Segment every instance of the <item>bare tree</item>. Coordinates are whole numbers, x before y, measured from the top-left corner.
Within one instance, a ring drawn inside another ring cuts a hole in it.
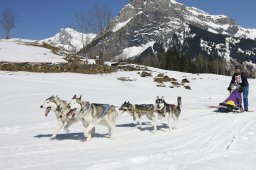
[[[95,5],[92,9],[87,12],[89,13],[75,13],[75,26],[77,30],[81,32],[81,38],[82,36],[84,54],[86,57],[86,47],[89,43],[90,38],[88,34],[89,33],[99,33],[99,36],[101,36],[101,49],[99,53],[99,55],[104,62],[105,54],[105,47],[106,31],[112,17],[112,11],[108,7],[101,5]]]
[[[91,15],[92,23],[94,27],[94,31],[100,33],[102,33],[106,31],[107,27],[108,26],[110,21],[112,17],[112,13],[111,9],[108,8],[108,7],[101,5],[95,5],[92,11],[91,10]]]
[[[78,31],[81,32],[81,37],[83,45],[83,49],[88,45],[91,37],[90,36],[88,33],[92,33],[93,32],[92,27],[91,21],[92,22],[89,18],[89,15],[88,15],[81,13],[75,13],[75,26]],[[86,50],[85,52],[85,58],[86,56]]]
[[[106,31],[112,17],[112,11],[108,7],[101,5],[95,5],[91,13],[91,17],[92,21],[91,23],[93,26],[94,32],[99,32],[102,37],[101,47],[102,47],[101,51],[102,57],[101,55],[103,62],[105,59],[105,51],[106,35]]]
[[[0,21],[3,28],[6,33],[6,39],[9,39],[10,37],[10,33],[13,28],[15,28],[16,24],[15,26],[16,17],[12,10],[11,9],[7,9],[3,12],[2,12]]]

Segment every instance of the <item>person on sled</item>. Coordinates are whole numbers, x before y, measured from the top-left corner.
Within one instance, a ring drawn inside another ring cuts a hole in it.
[[[243,93],[243,99],[244,107],[244,111],[248,112],[248,99],[249,89],[249,85],[247,77],[245,73],[243,72],[242,71],[242,67],[240,66],[235,66],[235,73],[233,74],[231,82],[228,88],[229,91],[231,91],[231,85],[235,83],[239,84],[241,86],[239,90],[240,93]]]

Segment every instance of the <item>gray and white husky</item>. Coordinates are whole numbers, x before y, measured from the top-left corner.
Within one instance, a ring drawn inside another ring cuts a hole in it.
[[[109,130],[109,136],[113,139],[116,135],[116,120],[118,116],[118,113],[113,105],[105,104],[99,104],[91,103],[82,100],[82,96],[81,95],[78,99],[75,95],[71,101],[68,106],[70,110],[69,114],[73,115],[73,114],[80,120],[81,120],[85,128],[84,135],[84,137],[88,140],[90,140],[92,136],[91,137],[91,132],[97,124],[101,124],[107,126]]]
[[[138,126],[141,127],[141,118],[144,114],[150,120],[154,129],[154,132],[156,132],[157,128],[157,122],[156,124],[157,118],[154,113],[154,105],[152,104],[136,104],[134,105],[129,102],[124,102],[120,108],[119,110],[127,112],[132,116],[134,121],[138,120],[137,121]]]
[[[164,99],[164,97],[161,98],[160,99],[158,95],[157,98],[155,102],[155,108],[160,118],[164,117],[168,119],[168,122],[169,130],[171,130],[171,126],[170,121],[171,123],[171,117],[174,120],[175,124],[175,126],[173,126],[173,129],[177,129],[177,125],[178,125],[179,118],[181,111],[181,103],[182,105],[181,97],[178,97],[177,100],[177,105],[165,103],[167,102]]]
[[[55,139],[55,138],[58,133],[62,128],[64,125],[64,130],[67,132],[69,132],[69,126],[70,126],[78,121],[78,119],[73,116],[75,115],[72,115],[68,114],[69,110],[67,106],[68,105],[66,101],[60,99],[59,97],[55,96],[51,96],[51,97],[45,100],[44,104],[40,106],[40,108],[45,109],[45,117],[47,117],[50,111],[56,112],[55,113],[58,122],[57,125],[56,130],[55,128],[53,135],[49,138],[51,139]]]

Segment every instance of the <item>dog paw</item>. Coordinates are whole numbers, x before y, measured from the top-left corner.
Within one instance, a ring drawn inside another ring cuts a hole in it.
[[[150,132],[154,134],[158,131],[155,130],[151,130]]]
[[[50,136],[50,140],[55,140],[56,138],[56,136],[52,136],[51,138]]]
[[[90,141],[92,138],[93,137],[89,136],[86,138],[86,141]]]
[[[85,142],[87,141],[85,137],[84,139],[79,140],[84,143]]]
[[[136,128],[141,129],[142,128],[141,125],[137,124],[136,127]]]
[[[109,137],[111,140],[115,140],[116,138],[116,136],[111,136]]]

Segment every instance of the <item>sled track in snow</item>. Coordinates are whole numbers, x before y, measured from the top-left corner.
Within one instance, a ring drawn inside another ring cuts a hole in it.
[[[187,118],[180,121],[179,129],[169,132],[166,128],[166,132],[160,130],[154,134],[149,131],[151,125],[148,123],[142,125],[147,128],[143,132],[135,127],[118,127],[118,134],[117,139],[113,140],[106,138],[99,138],[97,137],[88,142],[83,143],[77,140],[71,140],[73,139],[49,141],[48,137],[40,138],[34,138],[29,143],[25,142],[23,144],[6,147],[0,147],[0,152],[10,153],[4,156],[2,154],[0,158],[1,161],[15,158],[23,161],[39,154],[46,159],[48,154],[52,155],[67,154],[68,158],[75,162],[79,162],[83,158],[77,158],[77,154],[83,153],[84,157],[91,157],[93,161],[80,163],[79,166],[83,166],[103,168],[105,163],[117,161],[121,164],[112,165],[114,169],[126,164],[127,158],[130,163],[139,164],[144,161],[149,162],[152,160],[168,157],[173,154],[177,154],[181,151],[192,152],[193,156],[187,158],[182,167],[185,167],[194,162],[194,156],[201,157],[197,161],[201,160],[202,161],[208,157],[215,156],[217,152],[223,153],[231,149],[241,131],[249,127],[256,122],[253,118],[256,118],[253,114],[244,114],[243,116],[230,114],[217,114],[205,113],[192,118]],[[25,134],[30,134],[41,131],[50,123],[46,123],[38,129],[32,126],[27,126],[20,130]],[[106,152],[110,152],[117,147],[118,152],[108,156],[104,159],[98,160],[97,156],[103,150]],[[123,124],[132,123],[129,116],[126,115],[120,119],[119,126]],[[136,156],[127,156],[126,152],[137,152]],[[43,164],[39,164],[31,167],[28,164],[28,169],[37,167],[38,166],[44,166]],[[97,128],[101,134],[106,129],[102,128]],[[16,151],[21,149],[22,153],[16,152]],[[11,140],[11,138],[7,138],[7,142]],[[51,131],[54,126],[48,129]],[[194,114],[191,112],[187,114]],[[210,110],[205,110],[205,112]]]

